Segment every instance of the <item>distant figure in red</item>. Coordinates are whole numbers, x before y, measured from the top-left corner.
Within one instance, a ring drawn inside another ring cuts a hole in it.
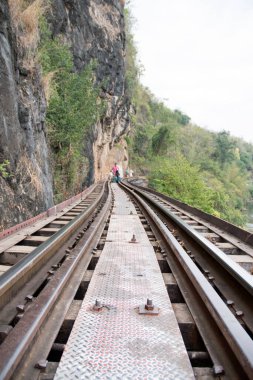
[[[118,168],[117,163],[115,163],[112,169],[113,175],[116,176],[116,173],[119,172],[119,166]]]
[[[120,176],[119,168],[115,162],[114,168],[113,166],[112,171],[114,175],[116,178],[116,183],[119,183],[121,181]]]

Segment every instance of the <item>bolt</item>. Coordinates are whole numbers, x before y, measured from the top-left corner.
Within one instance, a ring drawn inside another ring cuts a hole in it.
[[[145,305],[145,309],[148,310],[153,310],[154,308],[153,301],[151,299],[147,299],[147,303]]]
[[[136,243],[136,237],[134,233],[131,240],[132,243]]]
[[[28,302],[32,302],[33,300],[33,296],[32,295],[27,295],[25,298]]]
[[[219,376],[224,374],[225,372],[224,373],[224,368],[220,365],[214,365],[213,368],[213,372],[215,376]]]
[[[22,313],[23,312],[25,311],[25,306],[23,305],[17,305],[16,307],[17,311]]]
[[[216,279],[214,277],[209,275],[208,278],[209,281],[212,282]]]
[[[208,269],[207,271],[205,268],[204,273],[207,275],[210,273]]]
[[[47,366],[48,362],[47,360],[41,360],[35,364],[35,368],[42,370],[40,371],[45,371]]]
[[[236,311],[236,316],[238,317],[242,317],[244,314],[244,312],[240,310],[238,311]]]
[[[54,275],[54,271],[53,270],[49,270],[47,273],[50,275]]]
[[[93,308],[94,311],[101,311],[102,309],[102,305],[100,301],[96,300],[94,305]]]
[[[234,305],[234,301],[230,300],[227,300],[226,302],[227,306],[233,306]]]

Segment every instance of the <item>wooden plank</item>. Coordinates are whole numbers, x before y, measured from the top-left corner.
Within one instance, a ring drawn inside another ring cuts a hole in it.
[[[162,273],[163,278],[165,283],[165,285],[176,284],[176,282],[175,278],[172,273]]]
[[[251,256],[245,255],[226,255],[229,257],[235,262],[238,264],[247,271],[252,274],[253,274],[253,259]]]
[[[58,224],[59,225],[65,225],[69,223],[69,221],[59,220],[55,220],[51,222],[50,225]]]
[[[74,216],[62,216],[62,217],[58,219],[63,220],[69,220],[69,221],[75,218]]]
[[[20,245],[16,245],[14,246],[9,248],[4,252],[9,253],[30,253],[37,247],[29,246]]]
[[[39,231],[50,232],[55,232],[59,231],[60,228],[55,227],[53,228],[54,227],[48,228],[50,227],[47,227],[43,228]]]
[[[49,236],[39,236],[33,235],[35,236],[30,236],[23,240],[26,241],[32,241],[39,242],[43,242],[49,239]]]
[[[86,271],[83,277],[83,281],[85,281],[89,282],[91,279],[94,272],[94,270],[86,270]]]
[[[5,272],[10,268],[12,267],[8,265],[0,265],[0,273],[4,273]]]
[[[228,257],[229,257],[234,261],[238,263],[253,263],[253,258],[247,255],[228,255]]]
[[[82,301],[80,300],[73,300],[71,304],[69,309],[65,318],[65,320],[72,320],[74,321],[77,317],[78,314],[81,307]]]

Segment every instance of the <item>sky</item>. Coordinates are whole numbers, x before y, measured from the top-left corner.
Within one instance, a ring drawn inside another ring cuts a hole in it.
[[[164,101],[171,109],[179,109],[190,117],[193,123],[214,131],[228,130],[233,135],[253,143],[253,0],[130,0],[130,6],[133,15],[136,20],[133,30],[138,51],[138,58],[145,68],[141,81],[144,85],[149,87],[156,97]]]

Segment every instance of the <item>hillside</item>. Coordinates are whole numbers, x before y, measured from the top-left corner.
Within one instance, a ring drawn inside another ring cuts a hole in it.
[[[137,63],[137,51],[131,29],[133,23],[129,10],[127,16],[128,25],[127,30],[127,78],[131,97],[135,112],[133,119],[134,128],[127,139],[130,157],[130,164],[134,169],[135,173],[147,176],[150,186],[155,189],[235,224],[242,226],[246,223],[246,210],[248,203],[252,201],[253,191],[253,145],[232,136],[226,130],[216,133],[207,130],[191,123],[190,117],[179,110],[170,110],[164,103],[160,101],[146,88],[140,82],[141,68]]]

